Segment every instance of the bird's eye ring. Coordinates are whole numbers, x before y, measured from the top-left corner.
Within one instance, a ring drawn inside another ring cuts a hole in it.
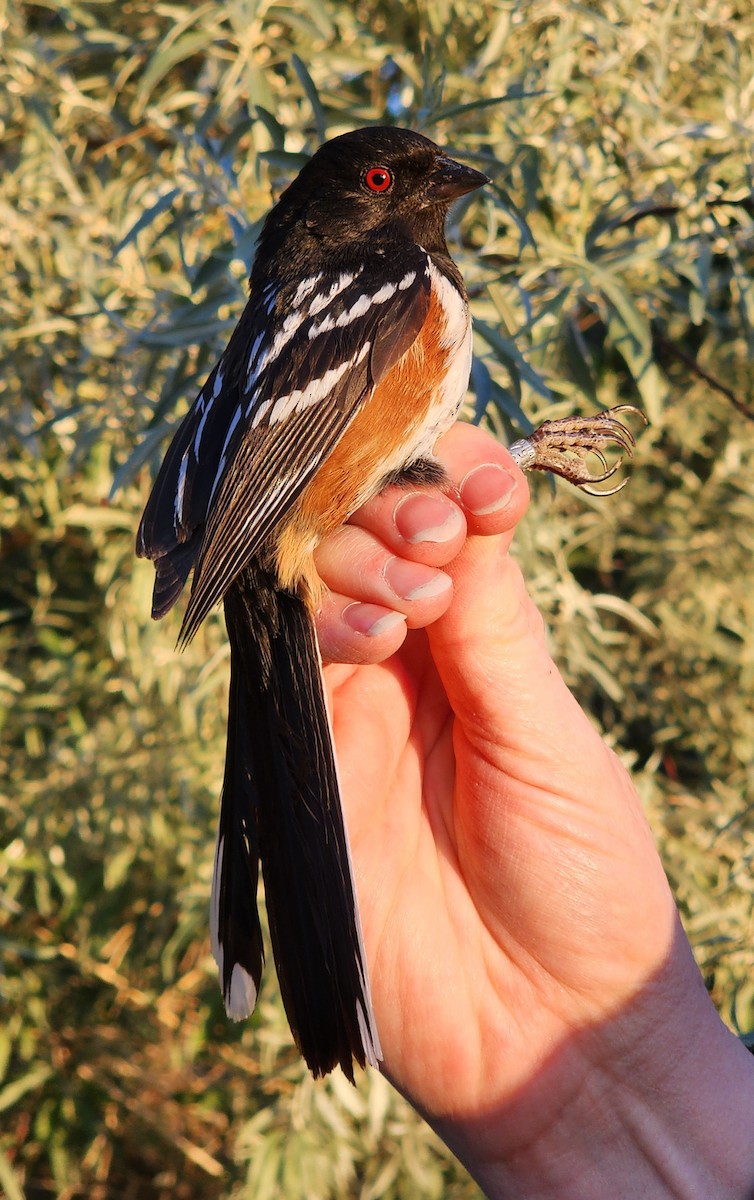
[[[383,193],[387,191],[392,187],[393,181],[392,173],[385,166],[375,166],[367,170],[363,176],[363,182],[367,189],[376,193]]]

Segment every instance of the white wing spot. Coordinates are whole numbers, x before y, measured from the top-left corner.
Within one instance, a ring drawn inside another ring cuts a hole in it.
[[[333,282],[328,290],[314,297],[309,308],[309,315],[314,316],[325,308],[334,298],[354,281],[357,275],[350,273],[343,273]]]
[[[335,328],[335,321],[331,314],[327,314],[319,324],[312,324],[309,329],[308,334],[309,340],[312,340],[320,334],[324,332],[329,332]]]
[[[322,278],[321,273],[304,279],[299,285],[292,301],[294,307],[298,307],[309,294],[316,289]]]
[[[214,394],[210,398],[203,411],[202,417],[198,425],[193,445],[193,451],[194,455],[198,460],[199,449],[206,421],[214,402]]]
[[[289,334],[294,331],[300,324],[304,315],[298,308],[288,315],[285,319],[282,326],[282,333]]]
[[[262,330],[257,336],[253,344],[249,354],[247,376],[250,380],[251,374],[256,371],[257,365],[256,361],[258,353],[266,335],[267,330]]]
[[[242,416],[242,405],[238,405],[228,428],[221,452],[221,456],[213,483],[208,502],[208,509],[209,509],[219,482],[222,476],[226,463],[226,453],[231,438]]]
[[[337,327],[344,327],[365,314],[369,309],[374,301],[373,297],[363,293],[350,308],[341,313],[336,320]]]
[[[384,284],[375,294],[362,293],[351,306],[334,319],[330,313],[320,322],[311,326],[308,332],[308,336],[311,341],[320,334],[338,328],[343,328],[367,313],[372,306],[382,304],[391,299],[399,287],[407,288],[415,277],[415,273],[411,272],[398,284],[389,282]]]
[[[268,411],[272,406],[274,401],[271,397],[258,405],[254,414],[251,424],[252,429],[256,428],[260,423]],[[247,408],[247,417],[251,415],[256,394]]]
[[[371,349],[371,343],[367,340],[351,358],[330,369],[318,379],[312,380],[305,389],[294,391],[276,400],[270,419],[270,424],[283,420],[292,414],[300,412],[324,399],[333,389],[336,384],[347,371],[360,363]]]
[[[393,283],[387,283],[375,293],[372,298],[372,303],[376,304],[380,304],[384,303],[394,295],[397,289],[397,285]]]
[[[255,380],[269,362],[274,360],[279,354],[281,350],[291,339],[308,315],[305,310],[296,310],[288,315],[268,350],[262,355],[254,373]]]
[[[178,477],[174,506],[174,525],[177,531],[182,522],[183,518],[183,510],[185,487],[188,464],[189,449],[187,448],[182,457]]]

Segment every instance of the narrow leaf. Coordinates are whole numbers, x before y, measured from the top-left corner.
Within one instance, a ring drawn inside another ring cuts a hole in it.
[[[317,136],[320,142],[324,142],[327,137],[327,119],[319,97],[317,89],[305,65],[298,55],[294,54],[291,60],[292,65],[307,98],[312,108]]]
[[[173,188],[159,198],[149,209],[145,210],[123,238],[118,242],[113,251],[113,256],[117,256],[126,246],[133,242],[140,232],[151,225],[158,216],[169,209],[181,189]]]
[[[509,368],[515,367],[522,380],[541,396],[549,401],[553,400],[553,394],[542,378],[524,358],[511,339],[506,337],[483,321],[475,320],[474,327],[477,333],[486,341],[503,365]]]

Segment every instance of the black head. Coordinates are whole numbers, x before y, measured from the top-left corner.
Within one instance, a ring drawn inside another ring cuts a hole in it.
[[[422,135],[406,129],[391,127],[371,127],[348,132],[323,144],[281,196],[267,220],[260,241],[255,269],[279,251],[287,264],[313,254],[339,255],[350,244],[384,234],[393,239],[410,238],[431,251],[447,254],[444,236],[445,219],[452,200],[489,182],[484,175],[449,158],[438,146]]]

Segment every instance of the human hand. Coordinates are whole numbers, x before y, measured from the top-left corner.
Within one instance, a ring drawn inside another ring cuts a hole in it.
[[[667,1119],[701,1150],[706,1134],[695,1127],[689,1089],[694,1073],[680,1049],[690,1036],[703,1039],[707,1079],[754,1088],[748,1057],[718,1020],[701,983],[636,793],[625,771],[584,715],[547,654],[543,623],[508,552],[514,528],[526,506],[526,482],[500,445],[479,430],[457,425],[437,449],[459,494],[389,488],[319,549],[318,568],[330,590],[318,624],[324,656],[340,662],[326,669],[375,1008],[388,1073],[494,1194],[536,1194],[523,1179],[531,1166],[542,1181],[559,1171],[552,1196],[698,1194],[692,1191],[642,1191],[635,1163],[627,1191],[597,1174],[600,1190],[584,1190],[577,1133],[591,1110],[591,1152],[604,1173],[616,1135],[613,1122],[599,1128],[607,1085],[624,1127],[636,1111],[620,1088],[623,1070],[656,1098],[672,1072],[677,1096]],[[754,1181],[754,1164],[728,1149],[725,1182]],[[745,1195],[744,1191],[716,1190],[706,1175],[699,1195]],[[496,483],[509,483],[504,504],[492,508]],[[432,536],[407,541],[422,525],[436,528]],[[660,1044],[671,1054],[656,1061]]]

